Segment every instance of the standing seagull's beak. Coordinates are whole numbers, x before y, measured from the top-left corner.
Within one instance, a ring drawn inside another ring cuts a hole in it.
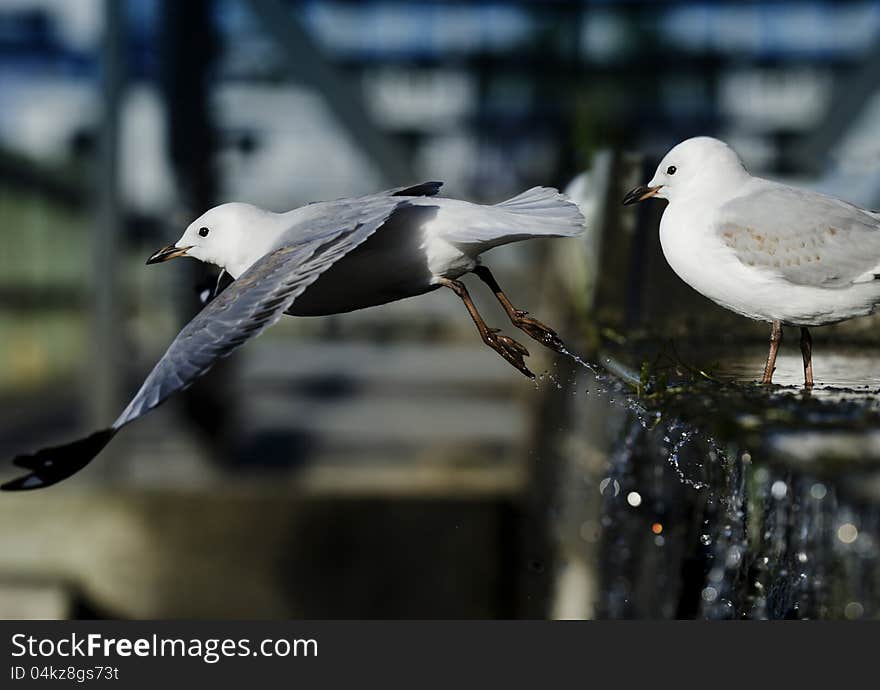
[[[163,262],[186,255],[188,251],[193,246],[177,247],[174,245],[169,245],[164,247],[153,254],[147,259],[146,264],[148,265]]]
[[[623,205],[629,205],[643,201],[656,195],[663,185],[659,185],[652,187],[641,185],[631,190],[623,199]]]

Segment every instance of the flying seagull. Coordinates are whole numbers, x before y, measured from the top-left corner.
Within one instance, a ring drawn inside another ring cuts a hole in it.
[[[524,346],[485,324],[459,277],[471,271],[490,287],[514,325],[549,348],[565,349],[554,330],[513,306],[479,256],[493,247],[530,238],[576,236],[582,231],[583,219],[576,205],[552,188],[536,187],[493,207],[435,196],[443,183],[429,182],[361,197],[314,203],[280,215],[243,203],[224,204],[208,211],[188,227],[177,243],[159,250],[148,259],[148,265],[187,255],[218,266],[235,280],[182,329],[120,416],[108,427],[79,440],[14,458],[13,463],[31,472],[1,486],[5,490],[28,490],[50,486],[74,474],[91,461],[122,428],[152,410],[171,395],[189,386],[218,360],[279,320],[283,314],[303,316],[341,313],[386,303],[447,287],[461,298],[484,342],[525,375],[533,376],[522,359],[529,353]]]
[[[723,142],[709,137],[696,137],[680,143],[666,154],[648,185],[637,187],[625,196],[624,205],[655,197],[669,200],[660,225],[660,242],[668,263],[683,281],[721,306],[752,319],[771,323],[770,348],[761,383],[771,384],[783,325],[800,326],[805,387],[813,387],[811,327],[829,324],[872,313],[880,301],[880,215],[832,197],[750,175],[735,152]]]

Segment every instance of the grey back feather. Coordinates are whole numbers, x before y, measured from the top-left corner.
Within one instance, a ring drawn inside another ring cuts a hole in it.
[[[846,287],[861,279],[872,279],[871,272],[880,265],[880,218],[874,214],[832,197],[773,183],[752,193],[734,199],[721,206],[715,228],[723,242],[734,251],[737,258],[746,265],[777,273],[792,283],[805,286]]]

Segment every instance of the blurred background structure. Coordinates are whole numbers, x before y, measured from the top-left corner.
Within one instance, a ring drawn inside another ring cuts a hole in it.
[[[190,220],[215,203],[239,199],[275,210],[431,179],[445,180],[445,194],[492,204],[536,184],[572,187],[591,224],[586,241],[537,243],[495,251],[492,263],[511,295],[584,352],[597,352],[599,340],[662,322],[664,333],[681,335],[707,312],[713,325],[734,319],[689,292],[642,253],[659,209],[641,209],[637,225],[611,210],[623,180],[641,181],[668,147],[689,136],[708,133],[729,141],[755,173],[786,177],[867,206],[880,206],[880,3],[872,0],[729,2],[618,0],[483,2],[311,0],[1,0],[0,25],[0,458],[69,437],[112,420],[181,326],[198,311],[198,290],[212,282],[210,270],[183,263],[144,267],[148,254],[177,237]],[[549,371],[536,388],[480,344],[457,299],[441,292],[352,314],[312,319],[287,318],[187,392],[120,436],[82,475],[49,491],[0,497],[0,616],[225,617],[490,617],[723,615],[687,606],[621,607],[597,594],[605,524],[595,516],[618,427],[593,408],[586,426],[573,419],[569,398],[583,399],[559,362],[532,347],[535,371]],[[764,354],[764,327],[736,321],[753,342],[753,360]],[[564,461],[585,443],[596,448],[576,474]],[[506,323],[490,298],[474,289],[481,308],[498,326]],[[857,383],[880,386],[869,356]],[[821,614],[861,618],[867,608],[843,610],[848,601]],[[571,558],[570,535],[587,544],[588,558]],[[671,313],[657,296],[675,294],[687,308]],[[659,276],[652,296],[644,275]]]

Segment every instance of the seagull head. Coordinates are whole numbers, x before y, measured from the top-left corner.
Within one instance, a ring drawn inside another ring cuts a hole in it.
[[[279,215],[246,203],[227,203],[210,209],[190,224],[176,243],[162,248],[150,256],[146,263],[154,264],[185,256],[219,266],[235,277],[239,275],[266,252],[277,233]]]
[[[648,184],[639,186],[630,191],[623,200],[624,206],[655,197],[671,201],[694,194],[709,195],[723,194],[748,178],[748,174],[739,157],[725,142],[709,137],[695,137],[679,143],[666,154],[658,166],[654,175]]]

